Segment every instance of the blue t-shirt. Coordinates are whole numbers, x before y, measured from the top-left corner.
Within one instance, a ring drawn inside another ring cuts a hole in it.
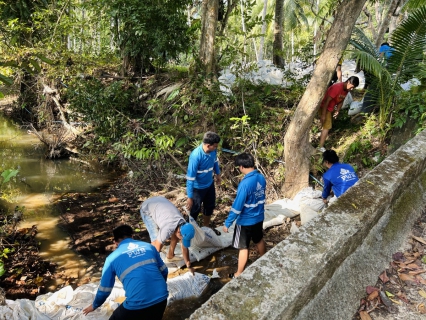
[[[237,189],[237,194],[228,217],[225,222],[225,225],[228,229],[236,219],[236,224],[244,226],[251,226],[264,220],[264,212],[265,196],[266,182],[264,176],[255,170],[244,176]]]
[[[381,45],[379,49],[379,54],[384,53],[384,56],[387,61],[393,54],[393,51],[396,50],[388,45]]]
[[[101,281],[92,307],[95,309],[102,305],[110,294],[114,286],[116,275],[122,283],[126,294],[126,299],[123,303],[124,307],[129,310],[136,310],[146,308],[163,301],[168,298],[168,291],[166,281],[168,273],[167,265],[165,265],[155,247],[148,243],[127,238],[121,241],[117,249],[108,256],[103,267]]]
[[[346,190],[352,186],[358,181],[358,177],[355,172],[352,166],[351,167],[349,164],[335,163],[323,174],[324,186],[322,194],[322,198],[326,199],[330,194],[331,189],[332,189],[336,197],[341,196]]]
[[[193,195],[193,189],[205,189],[209,187],[213,182],[213,172],[220,175],[219,163],[217,157],[217,151],[215,150],[209,153],[204,152],[203,148],[203,144],[202,144],[190,153],[188,168],[186,177],[187,181],[187,197],[192,199]]]

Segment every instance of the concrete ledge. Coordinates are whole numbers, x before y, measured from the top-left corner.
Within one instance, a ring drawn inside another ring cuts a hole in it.
[[[378,275],[388,264],[392,254],[397,251],[407,236],[414,222],[419,216],[426,206],[426,131],[424,131],[385,160],[327,209],[325,214],[313,220],[300,229],[299,233],[290,236],[245,270],[241,276],[226,285],[191,316],[191,319],[350,319],[356,310],[359,299],[363,296],[365,286],[375,283]]]

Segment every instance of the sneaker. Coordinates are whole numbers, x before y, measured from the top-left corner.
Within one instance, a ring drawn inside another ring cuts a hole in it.
[[[327,150],[323,147],[319,147],[318,150],[320,152],[324,152]]]

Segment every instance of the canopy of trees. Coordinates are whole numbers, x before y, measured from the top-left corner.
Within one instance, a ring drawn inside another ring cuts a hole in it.
[[[369,74],[381,139],[385,140],[394,127],[402,126],[409,116],[417,120],[420,129],[424,127],[425,113],[423,87],[426,74],[424,66],[426,0],[339,1],[335,0],[152,0],[139,1],[132,0],[5,0],[0,2],[1,38],[0,82],[18,87],[21,94],[15,109],[25,121],[30,121],[36,130],[53,127],[58,120],[71,132],[55,143],[58,148],[73,137],[85,136],[84,146],[100,148],[109,159],[140,159],[150,161],[166,155],[179,164],[180,149],[190,141],[187,128],[198,125],[201,131],[211,128],[222,134],[225,144],[233,149],[249,151],[272,162],[285,156],[286,168],[280,179],[284,193],[290,196],[307,184],[312,162],[312,123],[329,80],[340,58],[355,59],[360,69]],[[269,60],[284,70],[287,82],[293,85],[287,89],[260,84],[255,90],[243,75],[252,72],[259,60]],[[224,69],[231,69],[237,78],[231,89],[234,94],[227,97],[220,92],[217,78]],[[283,123],[266,123],[270,101],[285,101],[276,117]],[[313,74],[297,80],[289,65],[296,62],[303,68],[316,64]],[[378,56],[377,47],[384,41],[389,41],[395,50],[391,59],[385,61]],[[415,90],[403,92],[400,84],[415,76],[422,84]],[[70,123],[86,124],[90,129],[79,131]],[[81,133],[87,131],[94,135],[89,137]]]

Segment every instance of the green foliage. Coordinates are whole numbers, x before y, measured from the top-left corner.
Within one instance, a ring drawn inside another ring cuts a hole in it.
[[[104,1],[95,0],[86,2],[85,7],[98,13],[99,16],[110,21],[112,18],[111,32],[122,57],[127,57],[135,62],[134,67],[139,67],[143,69],[149,68],[152,64],[163,65],[166,61],[179,58],[179,54],[183,52],[187,52],[191,45],[191,29],[187,22],[187,18],[184,11],[192,1],[188,0],[171,0],[167,1],[145,0],[142,6],[140,1],[136,0],[122,0]]]
[[[11,178],[15,177],[19,172],[19,170],[15,169],[17,170],[12,169],[9,169],[2,172],[1,177],[3,178],[2,183],[3,184],[9,182]]]
[[[398,108],[395,113],[394,127],[401,128],[405,124],[408,118],[411,118],[417,121],[420,131],[426,128],[426,92],[414,93],[410,91],[402,92],[398,99],[396,104]]]
[[[365,116],[365,121],[362,127],[358,131],[354,140],[349,143],[345,148],[344,146],[345,151],[343,159],[343,162],[353,162],[357,160],[361,161],[364,167],[373,167],[383,160],[384,156],[378,151],[374,147],[372,143],[375,137],[380,136],[381,133],[378,126],[378,119],[374,114],[369,116]]]
[[[354,34],[355,38],[351,42],[356,49],[354,50],[358,62],[361,68],[369,73],[367,76],[372,78],[369,89],[372,94],[374,100],[379,107],[379,123],[383,138],[392,127],[392,120],[396,118],[393,116],[395,112],[401,113],[402,106],[397,106],[397,98],[403,92],[401,84],[414,77],[423,82],[426,78],[425,65],[423,59],[423,53],[426,46],[426,26],[424,22],[426,19],[426,5],[412,12],[395,30],[392,35],[391,42],[394,48],[393,54],[387,61],[383,60],[378,60],[378,54],[371,42],[358,29]],[[416,94],[413,90],[411,94]],[[400,125],[400,119],[398,125]]]
[[[119,81],[113,82],[109,85],[104,85],[99,79],[92,79],[86,80],[76,79],[70,83],[66,92],[66,96],[71,105],[70,108],[81,116],[81,118],[71,119],[75,121],[83,121],[93,124],[95,131],[101,142],[113,141],[121,137],[125,133],[129,119],[127,115],[133,107],[132,102],[135,91],[132,84],[130,84],[125,81]]]

